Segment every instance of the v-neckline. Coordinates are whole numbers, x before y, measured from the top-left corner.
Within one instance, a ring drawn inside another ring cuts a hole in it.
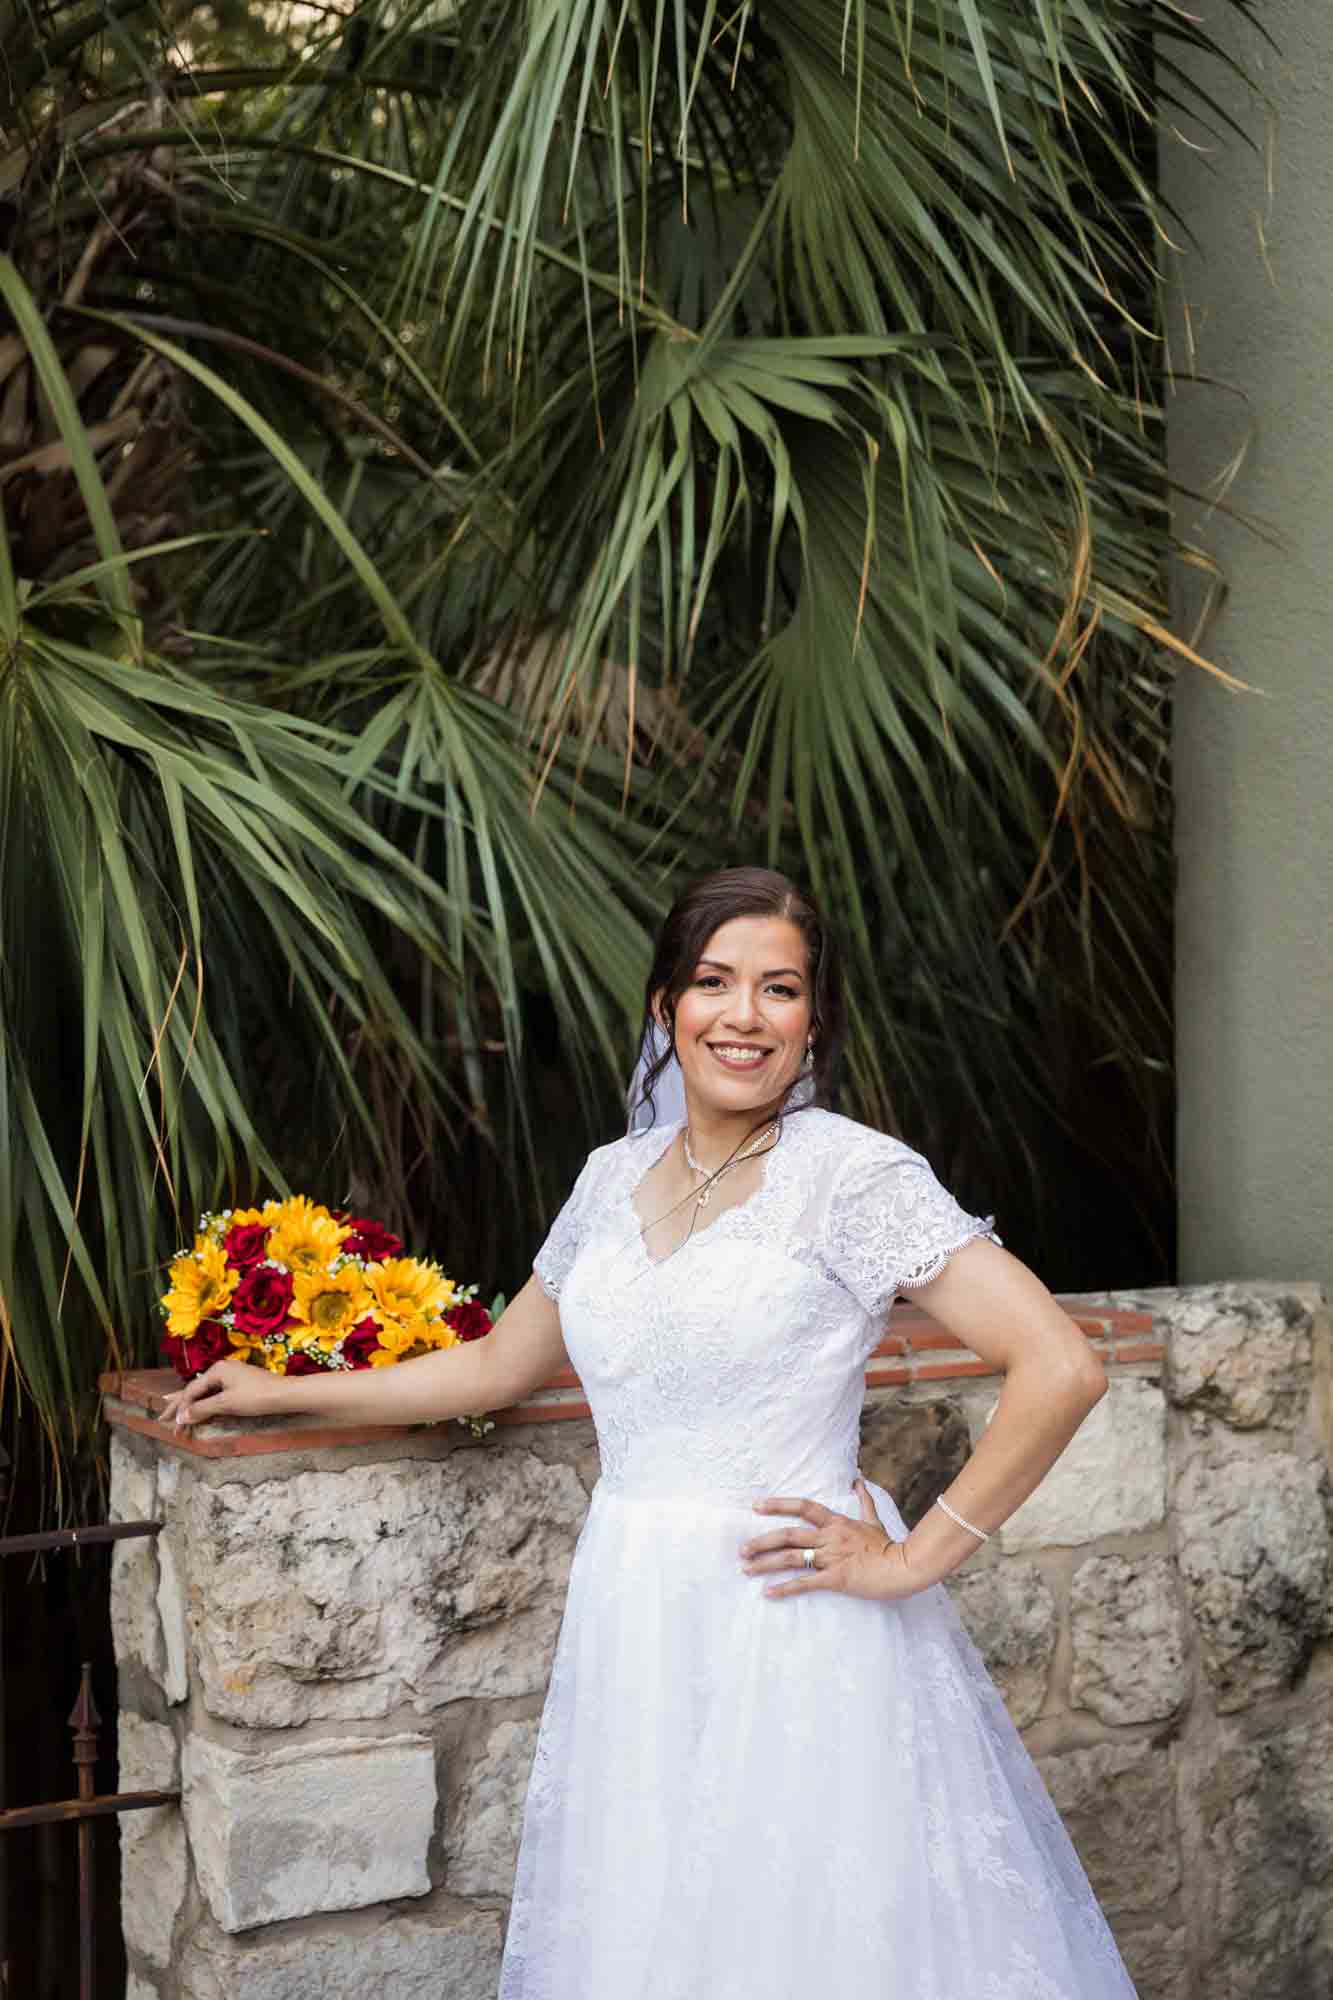
[[[730,1205],[718,1213],[714,1220],[694,1229],[672,1250],[663,1256],[655,1256],[647,1246],[645,1229],[653,1225],[641,1216],[635,1196],[647,1175],[663,1160],[683,1128],[685,1121],[680,1119],[672,1122],[663,1142],[629,1179],[624,1198],[635,1225],[635,1232],[643,1260],[654,1269],[671,1262],[693,1244],[704,1241],[730,1217],[747,1212],[769,1191],[771,1183],[771,1162],[782,1141],[758,1157],[763,1172],[758,1184],[744,1200]]]

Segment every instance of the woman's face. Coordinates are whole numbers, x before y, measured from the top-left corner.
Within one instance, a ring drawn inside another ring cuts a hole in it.
[[[675,1006],[675,1041],[692,1116],[705,1109],[717,1115],[753,1115],[778,1101],[802,1068],[812,1028],[812,996],[802,932],[788,920],[771,917],[737,917],[714,931]]]

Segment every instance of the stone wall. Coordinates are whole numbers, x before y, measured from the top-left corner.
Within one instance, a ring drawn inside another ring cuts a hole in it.
[[[121,1681],[121,1786],[183,1785],[183,1806],[123,1818],[123,1907],[132,2000],[316,2000],[366,1990],[385,2000],[493,2000],[524,1787],[570,1559],[598,1465],[590,1426],[570,1377],[477,1445],[460,1428],[345,1434],[214,1424],[181,1440],[152,1417],[158,1377],[108,1378],[115,1518],[162,1518],[161,1537],[116,1547],[112,1605]],[[1317,1287],[1269,1283],[1065,1301],[1107,1358],[1112,1387],[1051,1476],[951,1586],[1070,1827],[1145,2000],[1310,2000],[1333,1991],[1333,1531],[1329,1483],[1329,1325]],[[900,1313],[869,1372],[862,1464],[914,1516],[948,1483],[992,1409],[1000,1384],[921,1315]]]

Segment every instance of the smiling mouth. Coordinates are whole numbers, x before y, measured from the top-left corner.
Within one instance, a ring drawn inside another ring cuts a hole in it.
[[[769,1048],[758,1048],[753,1045],[731,1044],[706,1044],[710,1051],[722,1065],[736,1071],[757,1069],[772,1052]]]

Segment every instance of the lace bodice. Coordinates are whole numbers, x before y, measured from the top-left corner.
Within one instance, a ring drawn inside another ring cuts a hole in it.
[[[632,1200],[634,1189],[677,1134],[675,1123],[633,1135],[592,1152],[533,1264],[540,1283],[559,1304],[566,1347],[585,1388],[598,1434],[604,1486],[627,1493],[746,1501],[765,1493],[798,1492],[817,1499],[847,1492],[854,1474],[865,1365],[895,1295],[933,1279],[961,1244],[992,1232],[991,1221],[967,1214],[937,1180],[925,1160],[902,1143],[827,1111],[810,1107],[786,1120],[780,1142],[764,1159],[762,1183],[747,1201],[724,1210],[672,1255],[656,1263],[644,1246]]]

